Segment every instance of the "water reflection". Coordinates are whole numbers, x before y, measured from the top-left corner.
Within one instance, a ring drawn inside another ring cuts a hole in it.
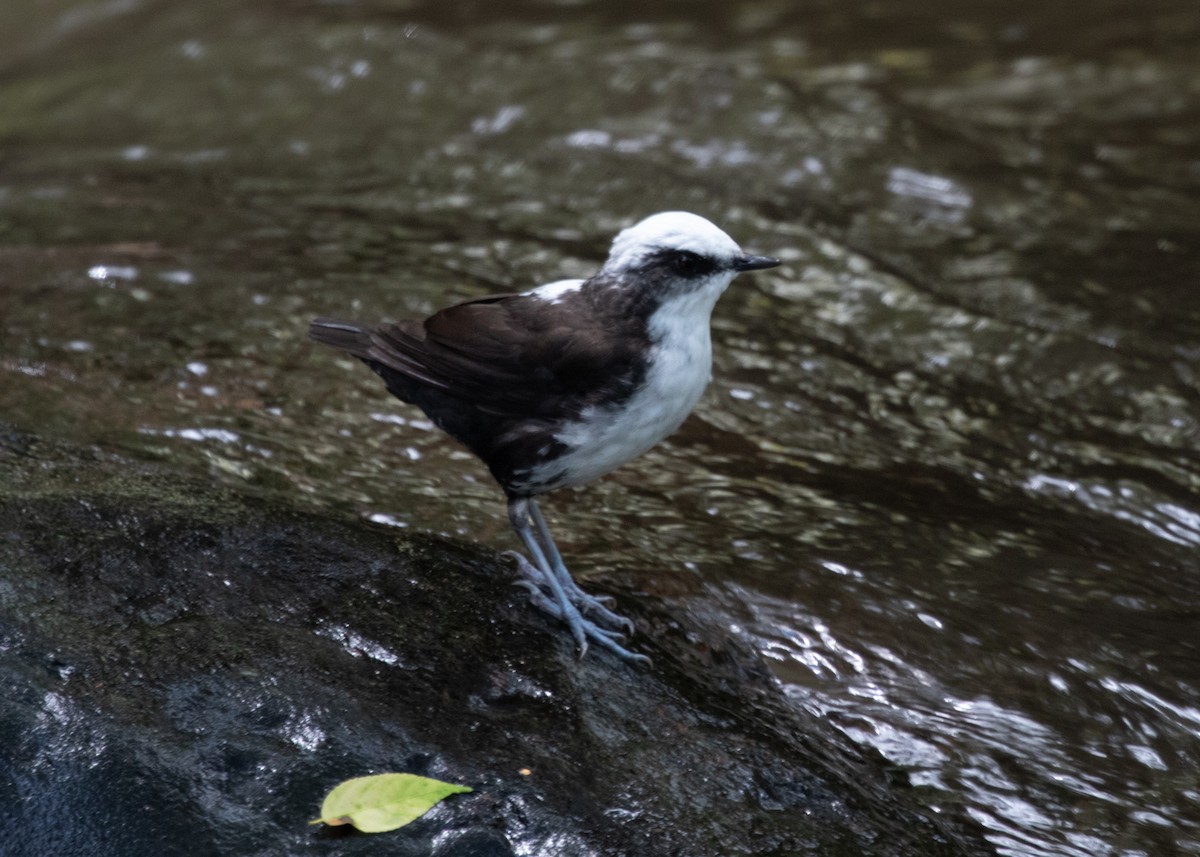
[[[1125,836],[1150,821],[1155,833],[1132,833],[1133,853],[1169,853],[1176,833],[1190,826],[1196,795],[1164,804],[1156,774],[1170,769],[1152,743],[1161,743],[1163,724],[1179,738],[1197,734],[1196,711],[1167,706],[1139,685],[1094,678],[1098,667],[1078,660],[1062,664],[1062,674],[1050,673],[1046,687],[1037,687],[1039,669],[1025,672],[1023,694],[1042,700],[1037,715],[984,695],[965,696],[941,678],[948,670],[917,670],[896,652],[882,645],[866,645],[857,650],[817,617],[796,612],[795,604],[739,595],[738,602],[756,604],[746,627],[786,681],[796,702],[832,720],[849,734],[910,772],[915,785],[974,796],[967,811],[987,828],[1002,853],[1084,855],[1110,852],[1107,843],[1092,831],[1111,829]],[[1102,701],[1104,709],[1115,711],[1139,738],[1114,743],[1097,738],[1114,730],[1112,717],[1102,714],[1103,727],[1079,722],[1096,718],[1097,711],[1084,701],[1098,690],[1116,695]],[[1075,715],[1055,729],[1044,716],[1045,696],[1055,696],[1049,706]],[[944,641],[956,662],[963,652],[952,641]],[[1143,772],[1130,771],[1129,759],[1137,760]],[[1130,811],[1130,803],[1154,809]]]

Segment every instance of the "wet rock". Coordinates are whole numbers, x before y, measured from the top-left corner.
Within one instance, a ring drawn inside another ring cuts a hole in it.
[[[639,619],[638,645],[656,658],[653,670],[634,669],[598,651],[577,661],[567,635],[526,606],[506,563],[477,546],[308,514],[185,479],[159,465],[97,450],[77,450],[5,430],[0,437],[0,833],[5,855],[258,855],[326,853],[500,857],[511,854],[604,855],[956,855],[986,851],[973,834],[922,812],[912,791],[821,723],[788,705],[756,660],[714,628],[700,629],[708,645],[699,648],[681,628],[692,623],[647,598],[622,598],[621,610]],[[404,830],[372,837],[308,824],[326,791],[345,778],[381,771],[408,771],[473,786]]]

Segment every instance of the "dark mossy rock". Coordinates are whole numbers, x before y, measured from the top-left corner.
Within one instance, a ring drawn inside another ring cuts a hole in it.
[[[837,732],[787,703],[759,661],[714,629],[701,629],[702,647],[680,628],[693,622],[646,597],[621,601],[643,629],[636,644],[655,658],[653,669],[637,669],[597,651],[578,661],[567,634],[526,605],[507,562],[476,546],[309,514],[231,492],[109,451],[73,449],[10,431],[0,433],[0,841],[8,857],[359,854],[501,857],[505,855],[952,855],[988,853],[978,836],[921,810],[912,790],[877,759],[865,758]],[[309,827],[324,794],[344,778],[383,771],[408,771],[468,785],[476,792],[453,797],[416,823],[394,833],[366,837],[343,828]]]

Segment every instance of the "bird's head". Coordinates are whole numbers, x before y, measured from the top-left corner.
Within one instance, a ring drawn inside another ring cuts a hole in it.
[[[738,272],[774,267],[780,264],[777,259],[746,254],[730,236],[705,218],[690,213],[673,211],[655,214],[620,232],[613,241],[609,255],[601,274],[627,282],[631,278],[655,291],[660,301],[689,294],[708,293],[714,302]]]

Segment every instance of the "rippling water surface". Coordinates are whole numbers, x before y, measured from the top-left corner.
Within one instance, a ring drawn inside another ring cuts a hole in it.
[[[683,207],[712,217],[750,249],[783,257],[784,267],[739,279],[717,309],[715,383],[695,418],[641,466],[547,503],[578,573],[683,604],[701,628],[743,636],[767,656],[797,705],[818,711],[909,773],[933,805],[977,819],[1001,854],[1200,854],[1200,296],[1200,8],[1192,2],[1050,4],[806,3],[468,3],[55,0],[0,12],[0,412],[22,427],[142,451],[241,484],[388,523],[456,532],[509,548],[500,496],[480,466],[414,412],[384,398],[372,374],[305,344],[306,320],[319,313],[383,319],[419,315],[458,299],[594,271],[613,232],[651,211]]]

